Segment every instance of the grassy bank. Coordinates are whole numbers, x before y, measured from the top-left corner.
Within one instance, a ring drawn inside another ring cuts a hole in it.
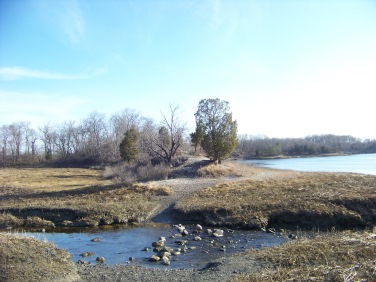
[[[79,277],[75,265],[70,259],[70,254],[64,250],[58,249],[51,244],[32,238],[19,236],[11,234],[0,233],[0,281],[79,281]]]
[[[209,225],[224,225],[245,228],[284,227],[308,227],[327,228],[333,226],[347,228],[370,226],[376,222],[376,177],[374,176],[346,173],[300,173],[290,177],[281,177],[274,179],[233,181],[206,189],[176,204],[174,211],[177,216],[184,219],[193,219]]]
[[[376,234],[365,232],[338,232],[316,238],[311,240],[305,239],[296,240],[282,246],[271,248],[266,248],[258,252],[250,251],[250,255],[255,255],[257,260],[266,266],[258,273],[247,275],[240,275],[233,280],[233,282],[251,281],[356,281],[374,281],[376,270]]]
[[[110,182],[112,181],[101,179],[99,171],[90,169],[35,168],[31,169],[0,169],[0,228],[17,227],[40,227],[67,226],[92,226],[117,223],[138,222],[145,220],[158,207],[158,203],[151,200],[151,195],[168,193],[166,186],[160,189],[151,185],[123,185]]]

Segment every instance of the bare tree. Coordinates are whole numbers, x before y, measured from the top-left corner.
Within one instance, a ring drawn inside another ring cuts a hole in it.
[[[169,108],[170,110],[169,115],[162,114],[163,119],[159,128],[154,126],[150,122],[148,125],[149,127],[147,131],[144,130],[144,136],[146,136],[146,144],[150,152],[155,155],[161,158],[172,166],[173,157],[174,158],[183,142],[183,136],[186,129],[185,125],[180,121],[179,116],[181,113],[180,106],[176,105],[170,105]]]

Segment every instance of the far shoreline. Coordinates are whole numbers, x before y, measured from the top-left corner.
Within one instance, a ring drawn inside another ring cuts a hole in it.
[[[358,155],[360,155],[361,154],[345,153],[329,153],[327,154],[307,155],[296,155],[292,156],[288,155],[265,156],[253,156],[247,157],[233,158],[233,160],[240,160],[238,159],[247,160],[267,160],[284,159],[303,158],[325,157],[345,156]]]

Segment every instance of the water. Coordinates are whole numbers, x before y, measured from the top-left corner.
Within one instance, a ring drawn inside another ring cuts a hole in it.
[[[250,231],[223,229],[225,232],[224,236],[217,238],[201,233],[202,241],[193,241],[193,235],[173,239],[169,237],[173,234],[177,233],[176,229],[168,224],[151,224],[135,227],[115,227],[103,229],[83,229],[78,232],[74,230],[76,232],[55,232],[37,233],[27,232],[22,234],[28,236],[32,236],[41,240],[47,240],[53,243],[59,248],[65,249],[71,253],[72,257],[72,261],[76,262],[82,260],[94,263],[97,256],[101,256],[105,257],[105,264],[128,264],[142,265],[148,267],[163,267],[172,269],[183,268],[194,268],[199,269],[204,267],[209,262],[222,256],[236,253],[253,248],[259,249],[259,248],[278,245],[285,241],[284,237],[260,231]],[[190,250],[177,256],[171,256],[171,266],[164,266],[160,262],[154,263],[148,262],[146,258],[154,254],[151,246],[152,242],[157,241],[162,235],[167,239],[165,245],[174,248],[182,247],[175,243],[176,240],[188,240],[187,247],[195,247],[195,250]],[[84,257],[79,255],[85,252],[94,252],[94,256]],[[100,238],[100,242],[92,242],[92,238]],[[194,230],[193,225],[186,228],[190,231]],[[148,252],[142,251],[145,247],[151,248]],[[129,257],[133,257],[135,261],[129,262]],[[222,250],[225,245],[225,252]]]
[[[376,175],[376,154],[361,154],[357,155],[341,156],[319,157],[300,158],[278,159],[256,160],[247,160],[246,163],[250,163],[259,166],[268,167],[278,169],[284,169],[302,171],[310,171],[333,172],[350,172],[366,174]]]

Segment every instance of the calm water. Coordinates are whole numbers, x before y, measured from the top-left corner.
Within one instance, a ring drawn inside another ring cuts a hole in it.
[[[125,264],[129,263],[129,256],[136,259],[129,264],[142,265],[149,267],[159,267],[176,269],[179,268],[203,268],[207,263],[225,255],[237,253],[252,248],[258,249],[264,247],[278,245],[285,241],[285,238],[264,232],[258,231],[251,231],[223,229],[226,234],[222,237],[217,238],[201,233],[202,241],[194,241],[192,236],[182,237],[173,239],[168,237],[177,232],[175,228],[167,224],[150,224],[136,227],[123,227],[107,228],[103,230],[97,229],[82,229],[79,233],[77,229],[70,230],[76,232],[57,232],[35,233],[30,232],[22,233],[26,236],[32,236],[41,240],[47,240],[53,243],[59,248],[65,249],[71,253],[72,257],[72,261],[76,262],[80,259],[88,262],[95,263],[96,257],[101,256],[105,257],[105,264]],[[181,247],[174,242],[177,240],[188,240],[187,247],[195,247],[195,250],[190,250],[177,256],[171,256],[171,266],[164,266],[160,262],[154,263],[148,262],[146,258],[154,254],[151,246],[152,242],[156,241],[162,236],[166,237],[166,241],[165,245],[174,248]],[[84,257],[79,255],[85,252],[94,252],[94,256]],[[92,238],[100,238],[100,242],[91,242]],[[189,231],[194,230],[193,226],[186,226]],[[142,251],[145,247],[151,248],[148,252]],[[225,251],[221,250],[222,246],[226,246]]]
[[[299,158],[282,159],[260,160],[247,160],[246,163],[250,163],[259,166],[281,169],[304,171],[313,171],[336,172],[352,172],[366,174],[376,175],[376,154],[361,154],[357,155],[343,156],[321,157]]]

